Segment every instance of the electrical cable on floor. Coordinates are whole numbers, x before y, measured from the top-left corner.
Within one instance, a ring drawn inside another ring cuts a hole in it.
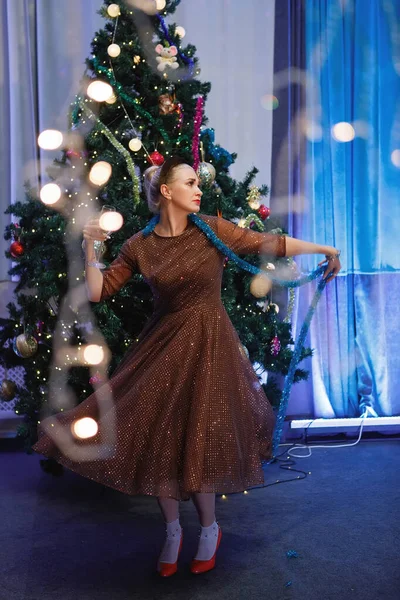
[[[309,458],[312,454],[311,448],[346,448],[351,447],[356,445],[360,442],[363,430],[364,424],[368,414],[366,409],[360,417],[361,421],[359,434],[358,439],[354,442],[346,444],[335,444],[333,443],[328,445],[316,444],[318,445],[298,444],[280,444],[279,447],[284,446],[292,446],[292,448],[284,452],[290,456],[296,458]],[[294,454],[293,451],[297,449],[304,449],[309,450],[309,454]],[[307,435],[307,431],[314,421],[313,419],[305,429],[305,438]]]
[[[365,421],[368,415],[368,410],[365,410],[360,417],[361,422],[359,434],[356,441],[348,444],[338,444],[332,443],[328,445],[324,444],[318,445],[299,444],[295,442],[293,443],[284,443],[279,445],[279,448],[287,446],[290,446],[290,448],[275,456],[268,464],[272,464],[275,462],[280,462],[279,468],[285,470],[301,474],[297,476],[287,479],[277,480],[273,482],[266,484],[249,488],[252,490],[260,489],[283,483],[305,479],[310,473],[299,469],[294,469],[293,467],[296,463],[292,458],[309,458],[312,454],[311,448],[346,448],[354,446],[360,442]],[[305,449],[310,452],[307,454],[292,454],[295,449]],[[305,429],[305,433],[304,436],[307,437],[307,432],[309,428],[315,420],[314,418]],[[285,455],[288,457],[284,459],[280,458]]]
[[[287,479],[277,479],[276,481],[258,486],[251,487],[250,490],[255,490],[270,487],[278,484],[285,483],[293,481],[298,481],[306,478],[310,473],[299,469],[293,468],[293,465],[297,465],[295,461],[290,459],[288,455],[288,451],[286,449],[284,452],[276,456],[269,462],[266,464],[281,463],[278,468],[285,470],[295,473],[300,473],[295,477]],[[284,459],[280,458],[285,455],[288,457]],[[297,444],[288,444],[294,447]]]

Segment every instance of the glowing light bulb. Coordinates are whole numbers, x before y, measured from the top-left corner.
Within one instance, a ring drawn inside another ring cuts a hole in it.
[[[166,5],[166,0],[156,0],[156,7],[158,11],[160,11],[164,9]]]
[[[394,165],[398,168],[400,168],[400,149],[397,149],[393,151],[391,155],[391,160]]]
[[[61,189],[57,184],[53,183],[49,183],[42,187],[40,194],[40,198],[43,203],[47,205],[51,205],[56,203],[60,199],[61,195]]]
[[[104,101],[109,104],[110,104],[110,105],[115,103],[117,100],[117,98],[113,92],[112,96],[111,96]]]
[[[138,138],[134,138],[129,141],[129,147],[132,151],[136,152],[140,150],[142,146],[142,143],[140,139]]]
[[[112,166],[108,162],[104,161],[100,161],[95,163],[92,168],[90,172],[89,177],[90,181],[95,185],[100,186],[104,185],[109,179],[112,173]]]
[[[340,142],[349,142],[353,140],[355,136],[355,131],[353,127],[350,123],[346,122],[339,122],[332,127],[332,134],[333,138]]]
[[[181,26],[177,26],[175,29],[175,34],[179,36],[182,39],[186,34],[186,33],[185,29]]]
[[[83,353],[84,358],[87,363],[94,365],[100,364],[104,358],[104,351],[102,347],[96,344],[91,344],[86,346]]]
[[[109,211],[104,213],[100,216],[99,223],[100,227],[105,231],[116,231],[120,229],[123,224],[123,216],[119,213],[115,211]]]
[[[110,56],[114,58],[118,57],[120,55],[121,51],[121,49],[119,45],[114,43],[108,46],[107,51],[109,55]]]
[[[108,15],[114,18],[118,17],[121,13],[120,12],[120,8],[118,4],[110,4],[108,8],[107,9]]]
[[[98,426],[97,422],[93,419],[89,417],[85,417],[77,420],[72,423],[71,428],[73,435],[77,438],[82,439],[86,439],[94,436],[98,431]]]
[[[87,93],[89,97],[98,102],[102,102],[105,101],[113,95],[114,95],[113,89],[108,83],[98,80],[96,80],[89,84],[87,89]]]
[[[60,131],[56,130],[49,129],[42,131],[38,138],[38,143],[39,147],[45,150],[53,150],[57,149],[62,145],[63,139],[63,135]]]

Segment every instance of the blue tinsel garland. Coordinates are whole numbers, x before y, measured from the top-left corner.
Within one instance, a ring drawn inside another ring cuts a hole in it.
[[[283,390],[275,426],[272,449],[272,461],[276,454],[282,435],[282,431],[291,389],[293,382],[297,364],[298,364],[312,317],[323,290],[326,285],[326,281],[322,278],[318,284],[317,288],[300,331],[286,377]],[[238,257],[234,252],[221,241],[208,224],[203,221],[197,214],[192,213],[187,216],[206,236],[220,252],[241,268],[253,274],[262,274],[270,278],[272,282],[287,288],[293,288],[298,287],[312,281],[322,274],[325,269],[322,265],[309,274],[293,281],[281,280],[268,274],[263,270]],[[154,229],[160,218],[159,214],[153,217],[142,231],[146,238]]]
[[[226,169],[233,164],[234,160],[231,154],[225,149],[218,145],[215,145],[215,133],[214,129],[210,128],[206,128],[201,131],[200,138],[206,145],[208,154],[212,157],[215,162],[219,162],[222,158],[224,163],[220,165]]]

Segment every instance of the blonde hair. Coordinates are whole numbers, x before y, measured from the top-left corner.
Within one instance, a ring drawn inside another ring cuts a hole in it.
[[[143,176],[144,178],[144,190],[146,195],[149,211],[157,215],[160,211],[160,199],[159,180],[161,171],[161,167],[153,165],[146,169]]]
[[[161,167],[153,165],[146,169],[143,175],[144,179],[144,189],[148,205],[149,211],[157,215],[160,211],[160,208],[162,195],[160,191],[161,185],[169,183],[172,181],[174,171],[177,167],[189,164],[182,158],[174,156],[166,160]]]

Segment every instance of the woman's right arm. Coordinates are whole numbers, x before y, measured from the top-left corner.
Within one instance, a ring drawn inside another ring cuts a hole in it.
[[[94,219],[87,224],[83,230],[85,241],[85,260],[86,284],[89,300],[92,302],[99,302],[107,299],[119,291],[132,276],[132,273],[137,271],[136,259],[132,250],[133,246],[134,236],[125,242],[121,248],[118,255],[108,268],[102,271],[92,264],[96,261],[94,249],[94,240],[104,241],[108,236],[99,226],[99,219]]]
[[[86,288],[88,293],[88,297],[91,302],[97,302],[100,300],[103,286],[103,275],[100,269],[93,265],[92,263],[96,261],[94,246],[94,241],[96,240],[103,241],[107,239],[107,234],[99,225],[99,219],[92,219],[84,227],[83,231],[85,250],[85,270]]]
[[[103,285],[103,275],[100,269],[90,263],[92,263],[96,261],[94,250],[94,241],[86,239],[85,246],[85,263],[86,285],[88,295],[88,299],[92,302],[99,302],[101,296]]]

